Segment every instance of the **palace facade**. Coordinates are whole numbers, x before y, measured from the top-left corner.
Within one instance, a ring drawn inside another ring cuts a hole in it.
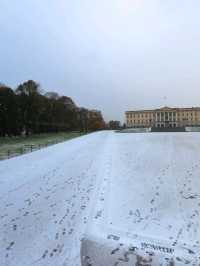
[[[126,126],[129,127],[177,127],[196,126],[200,126],[200,107],[184,108],[177,108],[163,107],[163,108],[151,110],[146,110],[128,111],[125,113],[126,117]]]

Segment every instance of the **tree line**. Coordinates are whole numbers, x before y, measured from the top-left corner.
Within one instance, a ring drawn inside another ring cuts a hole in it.
[[[90,131],[99,130],[105,128],[105,123],[100,111],[77,107],[73,100],[69,97],[59,95],[55,92],[51,92],[43,93],[38,83],[32,80],[29,80],[19,85],[15,90],[3,84],[0,84],[0,136],[15,136],[23,134],[27,135],[39,133],[43,133],[65,131]]]

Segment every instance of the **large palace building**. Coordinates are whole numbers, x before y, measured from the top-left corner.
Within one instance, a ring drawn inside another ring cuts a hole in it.
[[[146,110],[128,111],[124,114],[126,114],[126,123],[127,127],[136,127],[134,128],[143,127],[165,127],[173,127],[200,126],[200,107],[184,108],[175,108],[163,107],[163,108],[151,110]]]

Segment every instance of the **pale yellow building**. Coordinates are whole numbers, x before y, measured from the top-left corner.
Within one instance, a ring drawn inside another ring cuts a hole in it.
[[[200,107],[184,108],[177,108],[163,107],[163,108],[151,110],[146,110],[128,111],[125,113],[126,117],[126,126],[131,128],[132,127],[177,127],[196,126],[200,126]]]

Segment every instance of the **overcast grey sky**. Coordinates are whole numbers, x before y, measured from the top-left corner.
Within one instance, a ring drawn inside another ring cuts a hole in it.
[[[123,119],[124,110],[159,107],[163,105],[176,106],[193,106],[200,105],[200,0],[80,0],[0,0],[0,81],[14,87],[23,80],[32,79],[38,81],[43,89],[58,92],[72,97],[79,106],[101,109],[106,119]]]

